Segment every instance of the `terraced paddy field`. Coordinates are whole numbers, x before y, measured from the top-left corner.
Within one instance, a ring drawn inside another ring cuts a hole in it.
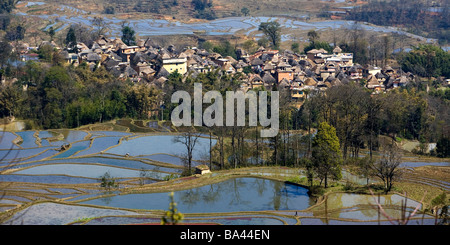
[[[441,193],[450,191],[449,162],[423,162],[406,160],[402,166],[406,173],[402,177],[399,191],[384,195],[373,195],[343,190],[344,183],[350,182],[354,185],[364,185],[367,180],[348,171],[343,171],[343,180],[321,197],[311,196],[307,187],[291,180],[305,178],[304,170],[299,168],[257,166],[225,170],[213,170],[211,174],[182,177],[183,162],[180,156],[185,150],[184,146],[172,141],[176,134],[166,125],[128,120],[107,124],[86,126],[75,130],[62,129],[2,132],[0,144],[0,189],[1,195],[0,204],[1,220],[2,224],[49,225],[64,225],[69,224],[86,225],[157,224],[169,206],[169,194],[173,191],[178,210],[185,215],[183,223],[247,225],[269,225],[378,224],[394,224],[380,212],[376,204],[377,199],[391,219],[398,219],[403,216],[401,206],[406,202],[405,213],[412,213],[416,208],[420,211],[407,224],[432,225],[436,222],[435,216],[428,212],[422,212],[430,199]],[[209,137],[200,138],[194,153],[194,165],[202,164],[204,152],[209,151]],[[412,185],[427,190],[427,200],[420,204],[421,193],[405,195],[401,191]],[[104,189],[100,180],[106,173],[115,178],[118,188]],[[131,131],[129,125],[140,128],[137,132]]]

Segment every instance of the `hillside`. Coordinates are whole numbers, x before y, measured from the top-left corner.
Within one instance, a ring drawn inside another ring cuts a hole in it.
[[[210,4],[210,10],[214,13],[216,18],[245,15],[241,11],[243,7],[249,9],[249,15],[256,16],[288,15],[292,16],[303,15],[310,13],[318,13],[322,10],[337,7],[354,6],[356,3],[348,3],[341,1],[306,0],[224,0],[198,0],[198,2]],[[197,13],[193,4],[194,0],[171,0],[167,1],[161,0],[133,0],[129,1],[115,0],[97,0],[93,2],[81,0],[44,0],[41,2],[50,3],[55,3],[67,5],[89,12],[102,13],[106,9],[113,9],[115,14],[134,13],[141,15],[145,13],[146,17],[151,16],[162,18],[174,18],[187,21],[195,18]],[[358,6],[365,2],[357,2]]]

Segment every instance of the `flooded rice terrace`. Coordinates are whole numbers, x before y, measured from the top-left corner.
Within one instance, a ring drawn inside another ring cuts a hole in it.
[[[229,175],[216,171],[204,177],[180,177],[184,166],[181,155],[185,152],[185,146],[173,141],[175,134],[164,132],[134,133],[121,131],[81,130],[57,129],[8,132],[2,132],[0,137],[0,181],[4,183],[0,203],[0,212],[11,212],[11,217],[3,224],[20,224],[53,225],[76,224],[99,225],[159,223],[161,218],[161,212],[169,207],[169,193],[173,191],[178,210],[186,216],[183,222],[192,223],[237,224],[241,225],[262,224],[356,224],[390,224],[386,218],[379,216],[372,196],[355,194],[334,193],[321,200],[309,197],[307,188],[291,183],[270,179],[271,176],[303,176],[302,172],[291,169],[275,167],[269,168],[252,168],[240,176],[236,173]],[[380,201],[388,213],[394,217],[402,217],[398,207],[405,198],[399,195],[381,195]],[[193,153],[193,166],[207,162],[210,141],[209,137],[200,137]],[[107,189],[100,187],[101,177],[107,173],[117,181],[118,188]],[[362,183],[367,180],[343,171],[344,178],[355,183]],[[434,217],[425,215],[411,224],[434,224]],[[407,212],[411,212],[420,203],[407,199]],[[135,191],[142,187],[146,188],[141,191]],[[212,139],[212,146],[217,142]]]
[[[207,35],[222,35],[243,34],[259,38],[262,34],[257,31],[261,22],[275,21],[279,22],[283,28],[284,32],[281,37],[282,41],[291,40],[295,38],[293,32],[299,30],[309,30],[314,29],[319,30],[332,29],[352,29],[356,21],[338,20],[317,21],[311,22],[306,20],[306,16],[292,16],[296,19],[285,17],[266,17],[262,16],[252,17],[230,17],[201,22],[185,23],[175,20],[153,19],[126,19],[127,24],[131,27],[141,36],[175,35],[182,34],[192,34],[198,32],[204,33]],[[37,16],[45,20],[51,21],[45,29],[59,25],[54,31],[58,31],[72,24],[84,24],[91,27],[91,22],[98,13],[90,13],[73,7],[60,4],[57,10],[61,13],[47,14],[36,14],[32,11],[17,12],[18,14],[26,16]],[[404,31],[395,27],[376,26],[368,23],[358,23],[358,27],[368,31],[381,32],[389,32],[403,34],[413,38],[430,41],[434,41]],[[103,18],[109,29],[111,36],[120,36],[121,28],[124,19],[104,15]],[[36,6],[45,6],[45,2],[27,2],[25,10],[29,9]]]

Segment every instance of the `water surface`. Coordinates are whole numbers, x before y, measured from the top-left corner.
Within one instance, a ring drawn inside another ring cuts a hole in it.
[[[312,203],[307,193],[307,189],[296,185],[288,184],[283,182],[257,178],[237,178],[228,180],[219,183],[181,191],[174,192],[174,197],[179,211],[183,213],[205,213],[226,212],[249,211],[276,210],[299,210],[308,208]],[[167,210],[169,206],[169,193],[148,193],[146,194],[135,194],[119,195],[102,199],[89,200],[81,203],[112,207],[138,209]]]

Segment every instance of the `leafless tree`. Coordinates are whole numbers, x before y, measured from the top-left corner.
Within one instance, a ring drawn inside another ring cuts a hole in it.
[[[414,210],[407,215],[406,213],[407,207],[407,201],[408,199],[406,195],[404,202],[402,199],[401,203],[400,212],[401,210],[401,215],[399,219],[396,219],[387,214],[387,213],[375,196],[371,189],[370,192],[374,199],[377,207],[378,211],[389,220],[389,222],[395,225],[396,223],[400,225],[407,225],[407,224],[414,215],[416,215],[419,210],[422,206],[423,201],[425,196],[427,192],[425,192],[421,200]]]
[[[399,167],[401,163],[401,155],[399,149],[394,145],[389,145],[383,150],[381,154],[381,158],[373,163],[372,167],[374,171],[374,175],[379,178],[384,182],[385,188],[386,193],[390,191],[393,185],[393,183],[401,174],[401,170]]]
[[[183,144],[186,148],[186,152],[187,153],[183,154],[187,165],[187,174],[190,175],[191,173],[193,154],[194,149],[200,135],[200,133],[196,132],[192,129],[188,129],[188,130],[175,137],[174,136],[173,142],[175,143],[179,143]]]

